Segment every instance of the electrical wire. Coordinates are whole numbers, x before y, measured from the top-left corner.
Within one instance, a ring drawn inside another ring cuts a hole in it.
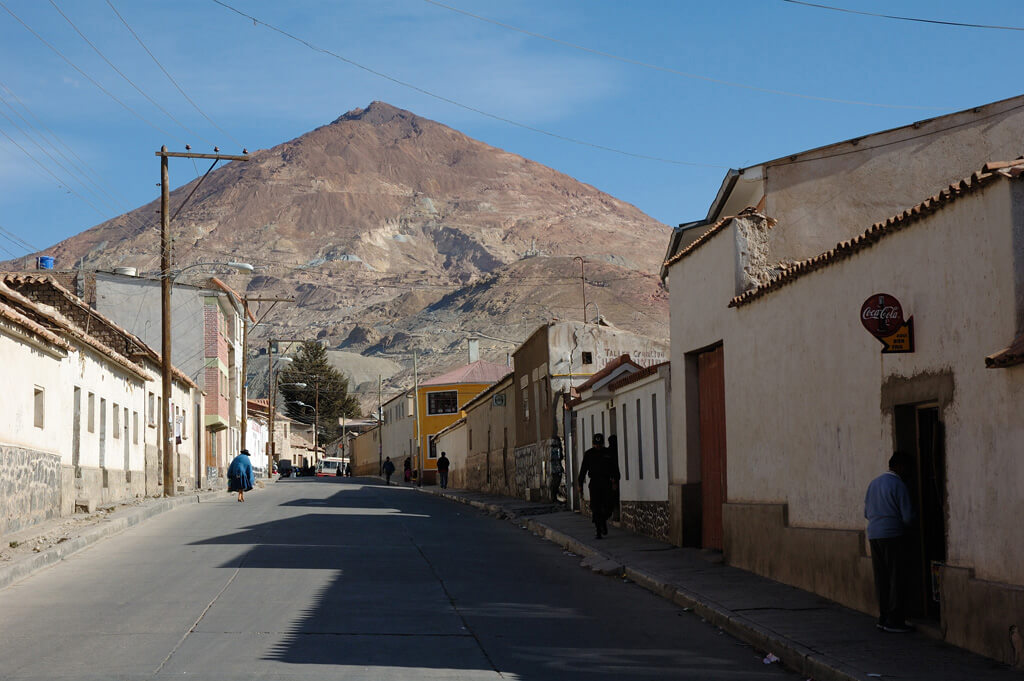
[[[123,108],[150,127],[164,135],[180,142],[185,142],[181,138],[169,133],[147,119],[114,95],[79,67],[26,23],[0,0],[0,7],[8,13],[35,37],[52,51],[71,67]]]
[[[201,115],[215,128],[226,136],[242,149],[243,145],[226,130],[218,125],[215,121],[202,110],[199,106],[185,91],[171,75],[147,46],[141,38],[109,0],[105,0],[107,4],[114,13],[143,49],[179,92],[196,110]]]
[[[28,253],[37,252],[41,250],[25,240],[1,226],[0,227],[0,235],[4,236],[9,240],[13,242],[14,244],[26,249]]]
[[[67,22],[74,30],[104,62],[148,101],[156,107],[182,129],[214,147],[214,144],[194,131],[179,120],[143,90],[105,56],[93,42],[89,40],[77,26],[60,8],[54,0],[48,0],[51,5]]]
[[[830,103],[894,109],[909,109],[942,111],[948,108],[934,106],[889,104],[827,97],[763,87],[721,79],[658,65],[588,47],[525,29],[470,12],[433,0],[422,0],[427,3],[471,18],[566,47],[628,64],[701,81],[764,93]]]
[[[893,15],[856,10],[797,0],[783,0],[783,2],[814,8],[844,13],[880,18],[930,24],[959,27],[999,30],[1018,31],[1024,31],[1024,27],[982,24],[948,21]],[[429,2],[432,0],[424,0]]]
[[[325,48],[320,47],[304,39],[246,13],[220,0],[211,1],[251,21],[256,25],[261,25],[307,47],[312,50],[329,56],[380,78],[435,99],[497,121],[552,138],[578,145],[592,148],[629,157],[676,165],[725,169],[729,166],[672,159],[631,152],[555,133],[507,118],[460,102],[369,67]]]

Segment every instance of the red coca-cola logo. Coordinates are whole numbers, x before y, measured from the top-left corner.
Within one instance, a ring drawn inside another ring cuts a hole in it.
[[[898,300],[893,296],[886,294],[874,294],[865,301],[861,309],[861,321],[864,326],[871,334],[880,339],[890,336],[904,325],[903,310]]]

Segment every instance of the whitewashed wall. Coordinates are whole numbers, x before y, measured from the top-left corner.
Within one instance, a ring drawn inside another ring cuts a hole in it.
[[[622,476],[620,484],[620,498],[625,500],[648,501],[666,501],[668,497],[668,451],[666,399],[666,383],[663,377],[656,374],[639,379],[636,383],[615,390],[613,396],[618,421],[618,451],[620,472]],[[636,421],[638,399],[640,408],[640,421]],[[626,414],[626,425],[623,429],[623,414]]]

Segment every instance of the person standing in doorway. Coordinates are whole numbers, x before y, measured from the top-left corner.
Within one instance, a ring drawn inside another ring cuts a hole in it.
[[[385,476],[387,486],[390,485],[390,481],[391,477],[395,470],[395,465],[388,456],[383,465],[383,472]]]
[[[255,484],[254,471],[249,456],[249,452],[244,448],[232,461],[227,471],[228,487],[228,492],[237,492],[237,502],[244,502],[244,492],[252,490]]]
[[[913,629],[905,623],[905,616],[909,553],[907,543],[907,535],[914,517],[909,491],[905,482],[912,469],[912,459],[905,453],[895,452],[889,460],[889,470],[871,482],[866,492],[864,516],[868,520],[867,535],[870,546],[879,610],[878,628],[886,632],[903,633]]]
[[[450,460],[446,457],[446,452],[442,451],[439,458],[436,463],[438,472],[440,485],[441,489],[447,489],[450,464]]]
[[[611,515],[614,493],[618,486],[620,475],[617,459],[608,448],[604,447],[604,435],[596,432],[592,438],[593,446],[584,453],[578,477],[581,497],[585,480],[589,473],[590,478],[589,482],[591,513],[596,530],[596,539],[600,539],[608,534],[607,522]]]
[[[411,457],[407,457],[404,462],[404,479],[407,483],[411,481],[412,477],[412,468]]]

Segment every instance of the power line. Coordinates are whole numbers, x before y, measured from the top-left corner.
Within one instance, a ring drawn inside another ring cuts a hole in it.
[[[980,24],[910,17],[869,12],[814,3],[801,0],[783,0],[783,2],[815,8],[851,14],[896,20],[950,26],[985,29],[1017,31],[1024,31],[1024,27]],[[429,2],[432,0],[424,0]]]
[[[198,104],[191,98],[171,75],[142,40],[136,32],[128,23],[109,0],[106,0],[107,4],[122,23],[159,68],[180,93],[212,126],[225,135],[240,147],[244,146],[226,130],[222,128],[200,108]]]
[[[33,29],[0,0],[0,6],[35,37],[75,70],[119,105],[137,118],[162,134],[181,142],[185,142],[180,138],[167,132],[144,117],[132,108],[119,99],[74,63]]]
[[[0,226],[0,235],[6,236],[6,238],[22,248],[26,249],[28,253],[37,252],[41,250],[30,243],[22,239],[13,233]]]
[[[588,47],[525,29],[470,12],[433,0],[423,0],[427,3],[471,18],[566,47],[636,66],[650,69],[697,80],[764,93],[831,103],[895,109],[946,110],[943,107],[889,104],[826,97],[751,85],[712,77],[658,65]]]
[[[729,168],[723,165],[677,160],[631,152],[570,137],[525,124],[457,101],[376,70],[332,51],[318,46],[304,39],[246,13],[220,0],[211,1],[235,13],[303,45],[312,50],[332,57],[366,72],[401,86],[468,111],[526,130],[574,144],[593,148],[630,157],[676,165],[725,169]]]
[[[51,5],[68,23],[74,30],[101,58],[109,66],[123,79],[148,101],[156,107],[176,124],[187,132],[193,135],[214,147],[214,144],[186,126],[175,117],[161,105],[144,91],[105,56],[94,43],[90,41],[71,19],[61,10],[54,0],[48,0]]]

